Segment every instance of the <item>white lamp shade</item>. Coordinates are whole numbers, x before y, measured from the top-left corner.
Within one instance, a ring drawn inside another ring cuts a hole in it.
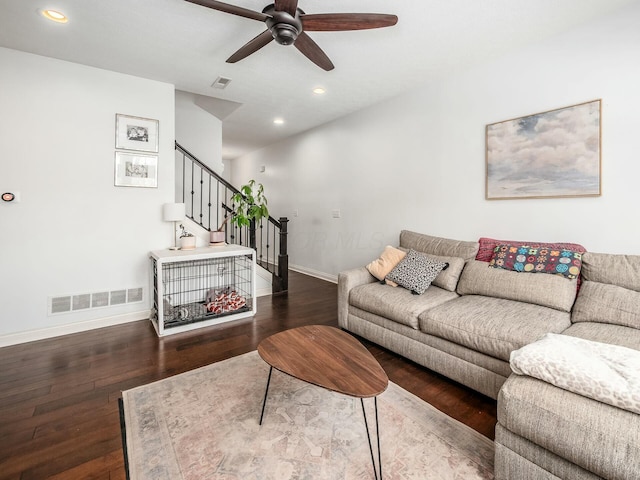
[[[163,221],[179,221],[184,220],[185,216],[185,203],[169,203],[163,205]]]

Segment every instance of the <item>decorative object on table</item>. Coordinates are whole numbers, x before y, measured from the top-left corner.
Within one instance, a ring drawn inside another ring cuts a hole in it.
[[[185,216],[185,203],[169,203],[163,205],[163,221],[169,221],[174,223],[174,245],[168,249],[173,250],[178,250],[177,239],[177,228],[178,230],[177,222],[184,220]]]
[[[157,188],[157,173],[158,155],[149,155],[115,151],[115,186],[147,187],[152,188]]]
[[[180,250],[191,250],[196,248],[196,238],[191,232],[187,231],[184,225],[180,224],[181,231],[180,238]]]
[[[268,218],[269,214],[266,197],[264,195],[264,186],[260,183],[256,183],[255,180],[250,180],[247,184],[242,186],[239,192],[232,195],[232,201],[235,205],[235,209],[232,215],[231,222],[239,227],[245,226],[249,227],[252,221],[258,221],[263,218]]]
[[[120,149],[158,153],[159,132],[159,121],[157,120],[120,114],[116,114],[116,129],[115,148]]]
[[[601,99],[505,121],[487,125],[486,130],[486,199],[548,198],[594,196],[601,196]]]
[[[226,235],[224,228],[227,222],[231,217],[231,215],[225,215],[224,219],[220,225],[218,226],[217,230],[210,232],[210,246],[220,246],[225,245]]]
[[[273,372],[272,387],[278,394],[270,395],[263,424],[259,427],[258,418],[269,368],[254,351],[233,358],[125,391],[122,395],[127,464],[131,480],[157,478],[159,471],[166,472],[166,478],[177,480],[188,478],[258,478],[261,472],[283,472],[282,478],[305,478],[320,480],[374,479],[360,400],[319,388],[277,371]],[[392,382],[379,398],[378,405],[384,443],[382,454],[385,478],[456,478],[468,480],[493,479],[495,447],[490,439],[441,412]],[[368,416],[373,414],[371,402],[366,402]]]

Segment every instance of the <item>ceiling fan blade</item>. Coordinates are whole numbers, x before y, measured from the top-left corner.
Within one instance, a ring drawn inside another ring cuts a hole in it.
[[[294,17],[297,9],[298,0],[275,0],[275,11],[284,11],[288,13]]]
[[[251,19],[262,21],[265,21],[272,16],[259,12],[258,12],[241,7],[220,2],[215,0],[185,0],[188,2],[210,8],[216,10]]]
[[[294,46],[314,63],[324,70],[329,71],[335,68],[332,62],[324,52],[305,32],[301,32],[295,41]]]
[[[226,60],[227,63],[235,63],[245,58],[265,46],[269,43],[274,40],[270,30],[266,30],[247,43]]]
[[[386,27],[395,25],[398,20],[398,16],[387,14],[332,13],[330,14],[304,14],[300,16],[304,30],[311,31],[340,31],[370,29]]]

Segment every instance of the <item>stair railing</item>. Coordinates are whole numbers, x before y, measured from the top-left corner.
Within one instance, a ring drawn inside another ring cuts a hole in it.
[[[176,189],[181,193],[182,201],[185,205],[186,216],[208,231],[215,231],[235,209],[232,196],[240,191],[175,141],[176,159]],[[256,250],[256,262],[272,274],[272,290],[274,294],[288,291],[287,217],[281,217],[277,220],[270,215],[267,219],[262,219],[258,222],[253,221],[249,227],[238,227],[229,221],[224,224],[225,238],[226,243],[246,246]]]

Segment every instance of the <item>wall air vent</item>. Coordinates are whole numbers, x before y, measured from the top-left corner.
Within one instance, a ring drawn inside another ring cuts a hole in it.
[[[109,292],[100,292],[98,293],[94,293],[91,295],[92,299],[91,304],[91,308],[104,307],[109,305]]]
[[[67,313],[71,311],[71,296],[62,296],[60,297],[52,297],[50,300],[50,305],[49,310],[51,314]]]
[[[81,294],[79,295],[74,295],[72,298],[72,308],[74,311],[88,309],[91,305],[91,294]]]
[[[48,315],[55,315],[69,313],[91,309],[102,308],[142,302],[144,298],[144,287],[136,287],[138,288],[122,289],[118,290],[76,294],[57,296],[48,298]]]
[[[214,88],[222,89],[226,88],[231,81],[231,79],[225,77],[219,76],[214,82],[211,86]]]
[[[114,291],[110,292],[111,297],[110,300],[110,304],[113,305],[118,305],[126,303],[127,298],[127,291],[125,290],[116,290],[118,291]]]
[[[128,289],[127,298],[127,303],[130,303],[141,302],[143,298],[143,289],[141,288],[134,288],[132,289]]]

